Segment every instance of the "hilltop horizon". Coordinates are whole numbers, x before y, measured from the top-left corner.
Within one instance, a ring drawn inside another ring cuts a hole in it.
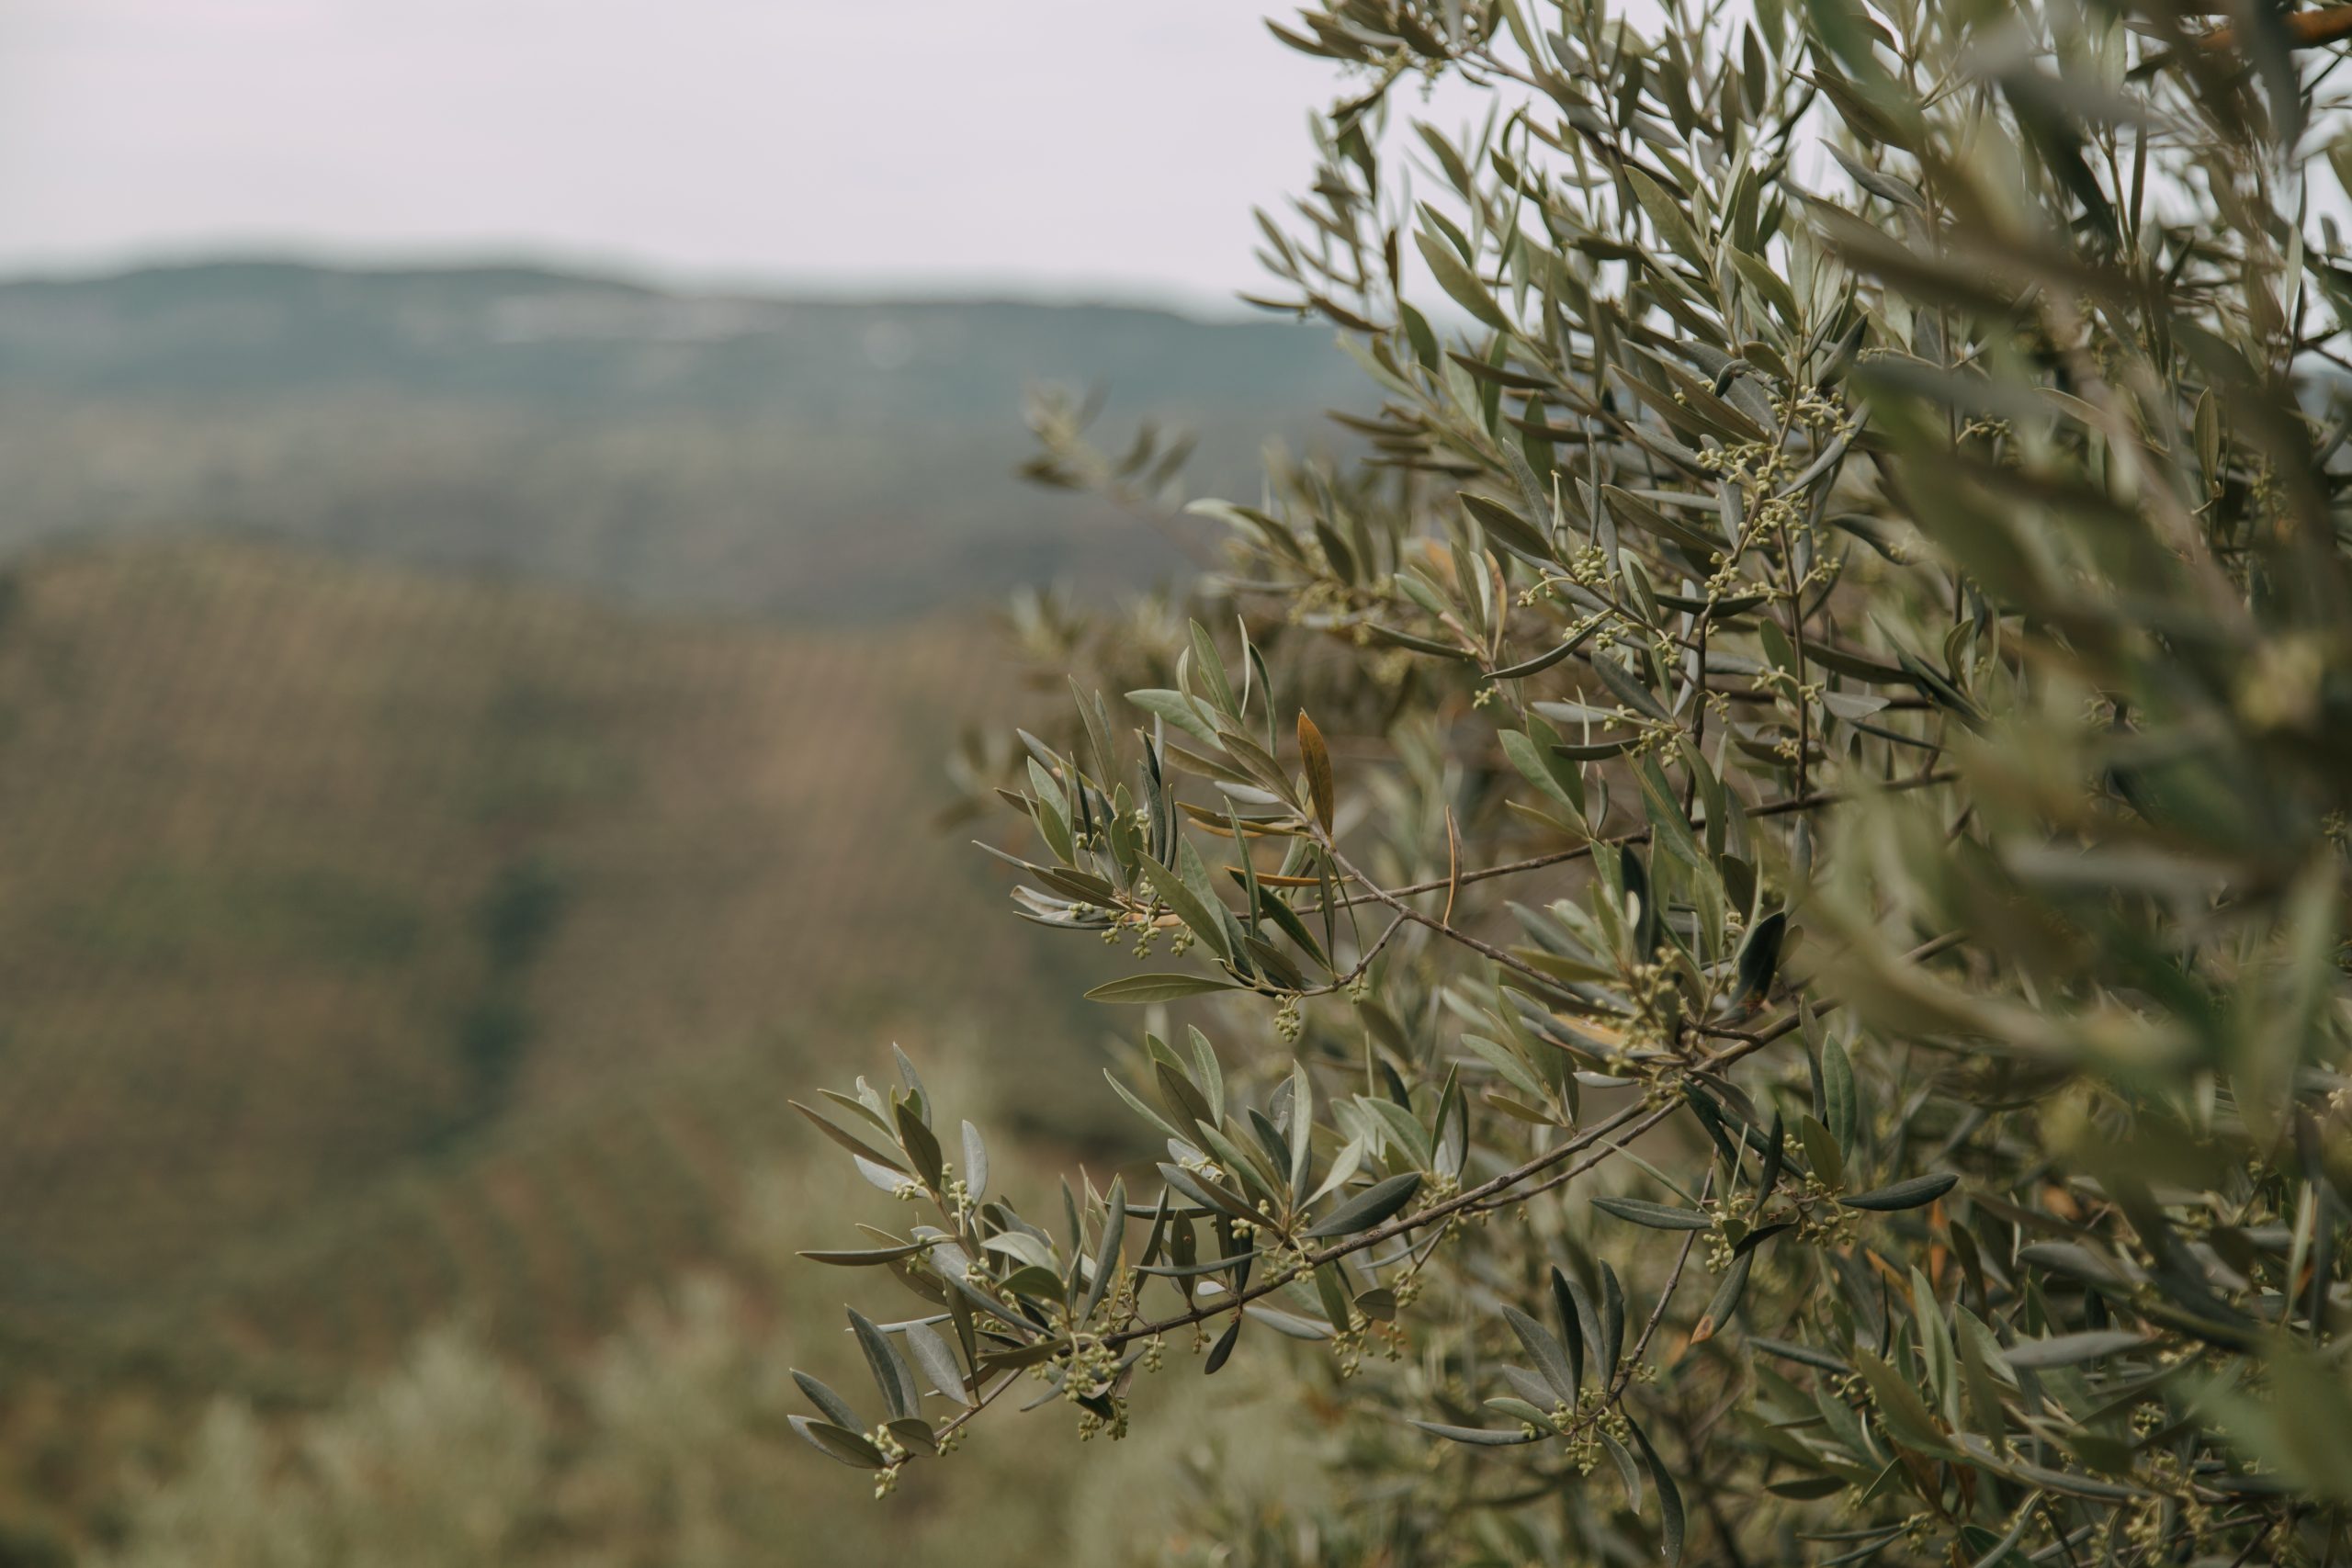
[[[1134,589],[1186,570],[1185,558],[1148,525],[1094,500],[1023,484],[1023,397],[1046,385],[1105,392],[1102,444],[1120,450],[1145,421],[1196,434],[1188,493],[1255,497],[1269,430],[1299,449],[1335,448],[1346,439],[1322,415],[1362,400],[1361,377],[1327,332],[1278,319],[1206,321],[1156,308],[971,299],[872,299],[682,289],[646,279],[510,261],[378,266],[223,256],[94,274],[0,279],[0,461],[11,475],[15,503],[0,520],[0,552],[65,539],[199,532],[301,542],[349,557],[581,587],[627,602],[836,623],[886,619],[987,603],[1052,578]]]
[[[974,277],[945,272],[873,278],[841,273],[678,266],[643,256],[571,252],[560,247],[462,244],[384,248],[264,241],[102,253],[65,259],[0,261],[0,288],[106,285],[146,277],[222,272],[318,273],[361,278],[504,276],[519,280],[580,282],[672,298],[857,307],[1003,306],[1051,310],[1133,312],[1213,325],[1287,322],[1285,312],[1250,304],[1236,290],[1196,289],[1141,277],[1080,280],[1006,274]]]

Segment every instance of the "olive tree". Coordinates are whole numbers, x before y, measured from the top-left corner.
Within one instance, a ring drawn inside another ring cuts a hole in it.
[[[1153,1374],[1238,1375],[1286,1337],[1345,1407],[1340,1512],[1269,1523],[1198,1495],[1196,1530],[1230,1562],[2109,1563],[2341,1561],[2352,1482],[2345,1224],[2352,1195],[2344,842],[2352,792],[2352,607],[2344,411],[2352,280],[2336,222],[2352,162],[2331,87],[2352,9],[1940,0],[1688,0],[1632,18],[1596,0],[1335,0],[1273,25],[1283,43],[1347,68],[1309,194],[1264,229],[1264,299],[1332,326],[1377,395],[1351,462],[1278,464],[1259,498],[1191,504],[1224,533],[1188,602],[1030,626],[1071,672],[1069,717],[1040,726],[998,793],[1026,827],[1012,859],[1021,916],[1131,950],[1134,968],[1090,994],[1136,1010],[1140,1043],[1113,1082],[1151,1155],[1050,1197],[996,1190],[982,1133],[929,1097],[910,1063],[808,1111],[891,1195],[818,1262],[868,1269],[852,1321],[876,1386],[842,1393],[804,1376],[803,1437],[889,1488],[903,1469],[1043,1399],[1112,1438],[1150,1419]],[[1171,468],[1156,437],[1114,457],[1048,403],[1035,476],[1155,500]],[[1486,106],[1468,133],[1406,121],[1437,79]]]

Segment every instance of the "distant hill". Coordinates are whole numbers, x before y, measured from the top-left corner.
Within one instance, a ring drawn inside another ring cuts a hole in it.
[[[710,606],[836,621],[893,616],[975,599],[1053,574],[1136,582],[1177,564],[1149,533],[1083,499],[1038,491],[1012,474],[1029,448],[1018,409],[1024,386],[1055,381],[1109,389],[1108,434],[1148,414],[1198,431],[1201,489],[1254,493],[1259,439],[1272,429],[1304,443],[1329,441],[1321,410],[1361,400],[1362,376],[1322,332],[1277,321],[1208,322],[1142,309],[977,301],[859,302],[673,293],[612,278],[512,267],[364,271],[276,262],[215,262],[91,277],[0,282],[0,547],[62,537],[208,528],[299,541],[359,557],[562,582],[650,603]]]

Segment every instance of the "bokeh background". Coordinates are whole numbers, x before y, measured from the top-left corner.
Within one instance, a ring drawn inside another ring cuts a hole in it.
[[[1140,1462],[1069,1469],[1069,1424],[1039,1412],[1014,1443],[916,1473],[892,1506],[786,1435],[786,1366],[844,1369],[839,1279],[787,1261],[852,1206],[890,1217],[784,1104],[911,1050],[958,1110],[1001,1129],[1014,1188],[1091,1154],[1105,1021],[1076,1002],[1091,958],[1018,923],[962,824],[947,761],[967,735],[1002,734],[1025,699],[1006,603],[1049,587],[1113,595],[1177,580],[1182,559],[1131,514],[1022,484],[1023,393],[1045,385],[1103,389],[1111,425],[1151,416],[1194,431],[1193,490],[1251,496],[1262,440],[1329,445],[1323,409],[1360,402],[1356,372],[1324,334],[1246,310],[1255,220],[1312,166],[1303,112],[1336,84],[1267,38],[1254,0],[1157,6],[779,0],[13,0],[0,14],[0,1563],[885,1562],[955,1542],[961,1563],[1102,1561],[1089,1530],[1139,1507]],[[1184,1452],[1287,1484],[1269,1456]]]

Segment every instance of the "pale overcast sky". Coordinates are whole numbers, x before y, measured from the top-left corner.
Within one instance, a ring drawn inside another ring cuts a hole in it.
[[[1259,0],[0,0],[0,269],[73,267],[222,251],[292,250],[337,257],[523,255],[625,265],[688,278],[1218,299],[1257,283],[1250,209],[1301,185],[1311,163],[1304,114],[1333,95],[1335,73],[1283,49],[1262,28]]]

